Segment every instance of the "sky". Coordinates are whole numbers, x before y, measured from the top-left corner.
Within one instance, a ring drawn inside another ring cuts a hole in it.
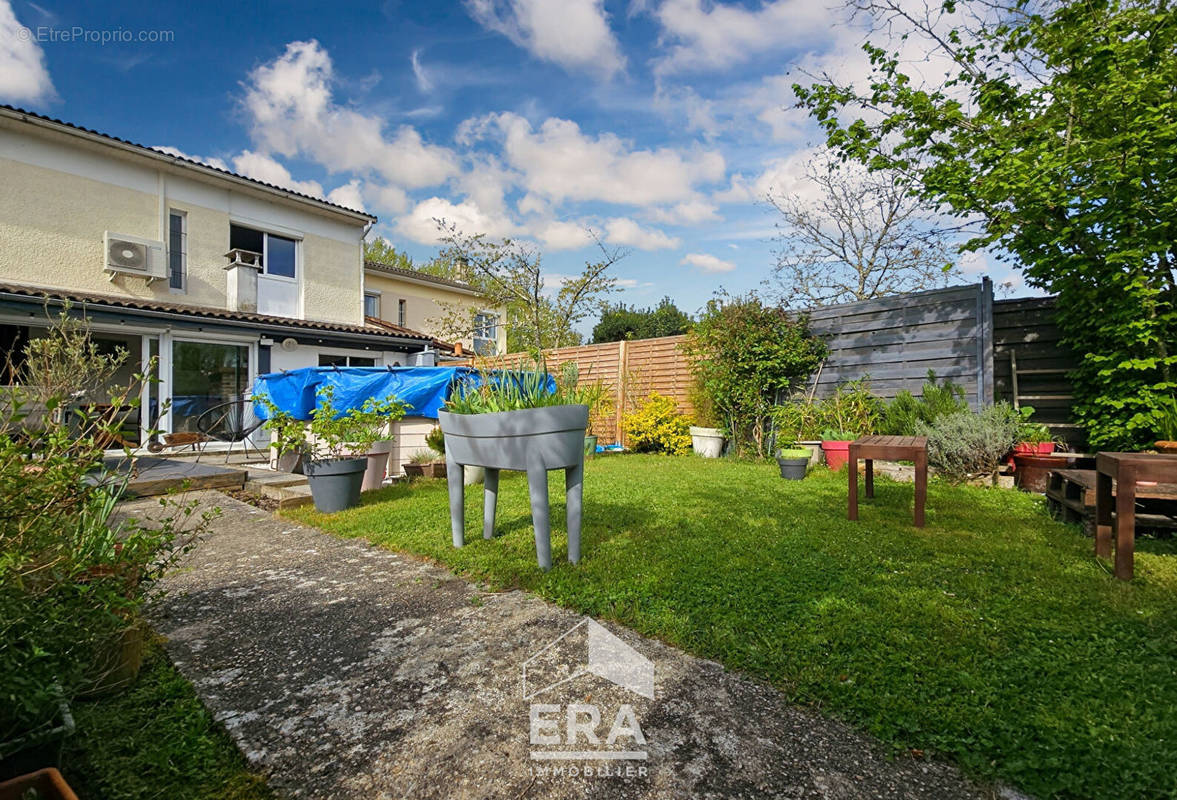
[[[622,302],[646,307],[669,295],[682,309],[695,313],[719,288],[738,293],[760,287],[773,271],[777,213],[764,201],[769,191],[806,197],[805,165],[820,151],[822,136],[803,110],[796,109],[791,85],[823,71],[856,83],[866,79],[865,29],[840,6],[812,0],[719,3],[708,0],[487,0],[363,3],[89,3],[0,0],[0,101],[368,211],[380,217],[374,232],[421,261],[437,253],[437,217],[468,231],[535,242],[552,286],[600,256],[587,228],[607,245],[631,251],[615,268]],[[983,273],[1021,294],[1021,278],[1007,266],[981,254],[964,257],[960,282],[976,282]],[[911,63],[934,70],[920,52]]]

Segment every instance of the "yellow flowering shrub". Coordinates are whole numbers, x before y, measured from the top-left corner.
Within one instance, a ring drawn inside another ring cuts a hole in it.
[[[659,452],[675,455],[682,455],[691,452],[692,441],[689,430],[691,423],[690,419],[679,413],[674,400],[652,392],[636,409],[623,417],[622,423],[630,449],[639,452]]]

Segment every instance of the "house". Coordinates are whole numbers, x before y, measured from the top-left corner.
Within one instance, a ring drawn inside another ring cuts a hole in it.
[[[480,355],[502,354],[506,352],[505,311],[501,308],[488,307],[484,298],[469,285],[414,270],[391,266],[367,260],[364,272],[365,285],[364,289],[365,315],[370,321],[379,321],[429,333],[461,345],[463,351]],[[451,337],[439,327],[439,321],[453,311],[471,320],[470,328],[460,337]]]
[[[182,157],[9,106],[0,106],[0,355],[19,355],[27,339],[41,335],[62,307],[86,316],[99,346],[127,348],[131,372],[151,357],[158,358],[158,384],[144,387],[144,412],[135,423],[140,441],[153,426],[164,432],[193,430],[197,416],[218,404],[244,396],[258,373],[316,365],[372,366],[430,362],[435,352],[453,348],[396,320],[366,321],[363,240],[376,217]],[[400,293],[414,308],[421,294]]]

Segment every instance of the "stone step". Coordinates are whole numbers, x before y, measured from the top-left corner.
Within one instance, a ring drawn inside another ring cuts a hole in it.
[[[280,487],[267,487],[263,490],[267,495],[277,500],[279,509],[290,508],[308,504],[313,502],[309,485],[305,484],[300,485]]]
[[[248,473],[247,484],[253,484],[258,487],[263,486],[290,486],[306,484],[307,480],[304,475],[253,469],[249,469]]]

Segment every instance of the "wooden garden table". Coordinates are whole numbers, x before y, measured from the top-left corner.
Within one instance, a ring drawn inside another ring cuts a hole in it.
[[[891,461],[911,460],[915,463],[914,490],[914,527],[924,527],[927,484],[927,437],[874,435],[860,438],[849,444],[848,464],[849,468],[848,520],[858,520],[858,458],[865,459],[865,494],[868,499],[874,497],[873,472],[873,461],[877,459]]]
[[[1114,576],[1122,580],[1131,580],[1134,574],[1135,505],[1139,482],[1177,483],[1177,455],[1163,455],[1111,452],[1099,452],[1096,457],[1096,530],[1095,553],[1097,557],[1109,558],[1112,554],[1112,519],[1113,503],[1115,510],[1115,543]]]

